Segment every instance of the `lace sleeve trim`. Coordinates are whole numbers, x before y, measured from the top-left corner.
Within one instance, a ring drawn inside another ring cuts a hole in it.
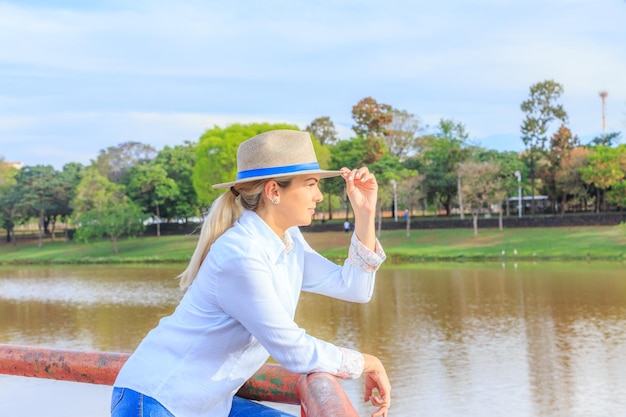
[[[356,234],[352,234],[351,243],[349,250],[349,261],[357,268],[367,272],[372,272],[377,270],[386,258],[386,255],[378,239],[376,239],[375,251],[372,251],[361,243],[356,236]]]
[[[360,377],[363,371],[364,367],[364,360],[363,356],[360,352],[350,349],[344,348],[340,348],[342,352],[343,356],[342,364],[337,376],[344,379],[355,379]]]

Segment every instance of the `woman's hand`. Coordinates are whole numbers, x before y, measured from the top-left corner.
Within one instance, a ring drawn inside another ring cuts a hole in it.
[[[346,190],[353,209],[356,213],[366,215],[371,213],[375,214],[377,199],[377,194],[378,186],[374,174],[370,173],[367,167],[351,170],[345,167],[341,169],[342,175],[346,183]]]
[[[367,354],[363,354],[365,363],[363,372],[365,380],[365,393],[364,402],[370,401],[373,406],[378,407],[378,410],[373,413],[371,417],[387,417],[391,402],[391,386],[384,367],[378,358]],[[374,392],[374,389],[378,391],[377,396]]]
[[[374,175],[370,173],[367,167],[351,170],[345,167],[341,169],[341,175],[344,179],[346,183],[346,191],[351,203],[354,212],[355,220],[355,233],[360,242],[371,250],[375,250],[376,243],[375,228],[375,223],[377,200],[377,194],[378,186]]]

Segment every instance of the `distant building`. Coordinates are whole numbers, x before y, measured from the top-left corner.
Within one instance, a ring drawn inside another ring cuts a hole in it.
[[[535,208],[537,213],[544,212],[548,212],[552,210],[552,203],[547,195],[536,195],[534,196],[522,196],[522,202],[523,212],[528,213],[531,211],[532,200],[535,200]],[[519,197],[512,197],[508,199],[511,211],[517,210],[519,202]]]
[[[23,168],[23,163],[21,162],[4,162],[3,164],[10,166],[14,168],[19,169]]]

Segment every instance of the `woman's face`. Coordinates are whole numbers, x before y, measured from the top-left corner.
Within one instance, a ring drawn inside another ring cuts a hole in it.
[[[283,231],[294,226],[305,226],[310,224],[316,209],[316,205],[323,200],[323,196],[319,188],[320,175],[312,174],[295,176],[288,187],[280,188],[279,203],[273,207],[276,211],[275,219],[278,225]]]

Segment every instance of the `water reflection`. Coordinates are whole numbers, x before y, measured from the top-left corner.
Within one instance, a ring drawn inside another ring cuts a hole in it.
[[[144,267],[66,267],[55,269],[40,268],[0,269],[0,340],[4,343],[15,343],[90,350],[132,351],[148,329],[154,326],[161,317],[170,313],[177,303],[181,296],[175,276],[181,269],[175,268]]]
[[[297,321],[315,336],[379,356],[386,363],[394,388],[393,415],[464,416],[620,416],[626,408],[626,398],[623,394],[626,383],[626,268],[618,264],[551,264],[537,265],[421,265],[410,268],[385,268],[380,272],[374,298],[368,305],[350,304],[310,294],[303,295],[297,314]],[[124,268],[0,268],[0,341],[4,343],[36,344],[81,349],[132,351],[143,336],[163,316],[172,311],[181,295],[173,278],[181,268],[134,267]],[[348,381],[343,384],[361,415],[369,415],[371,409],[361,403],[362,387],[360,382]],[[98,416],[107,416],[105,409]]]

